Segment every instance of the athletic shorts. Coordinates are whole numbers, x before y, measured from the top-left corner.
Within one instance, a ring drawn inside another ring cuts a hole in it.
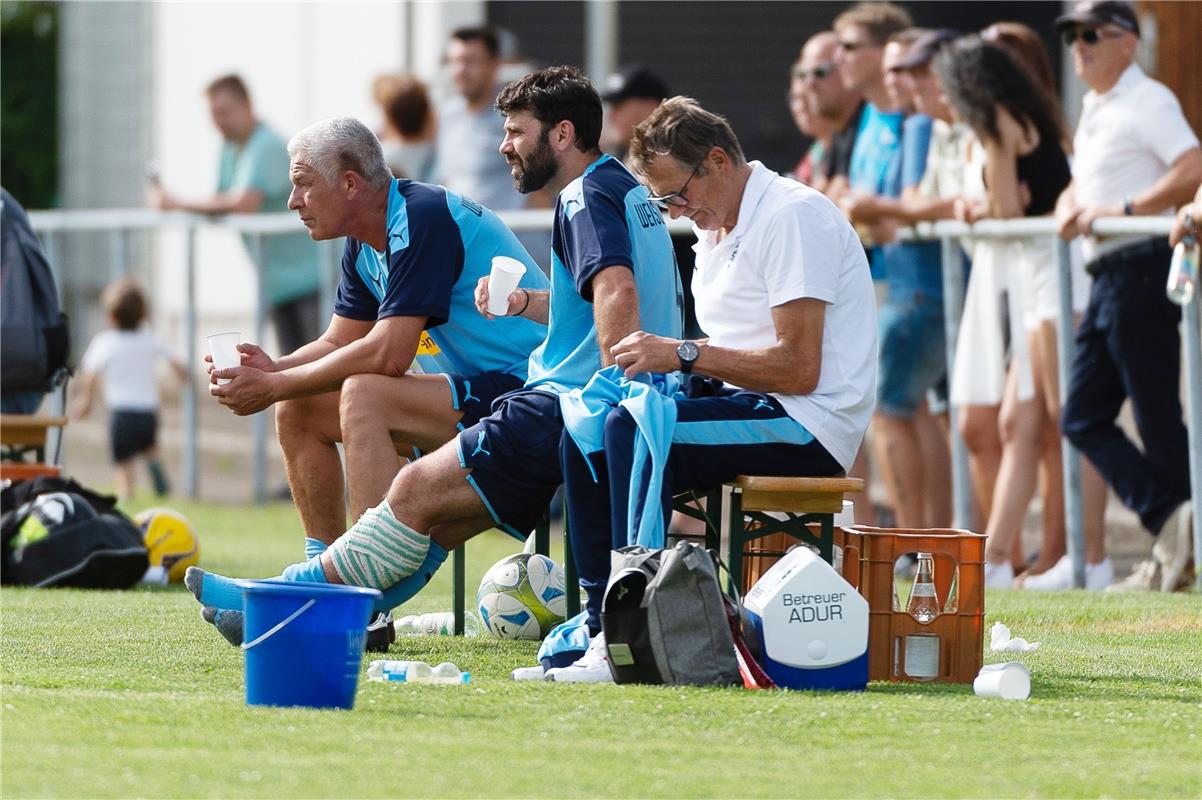
[[[115,410],[111,412],[109,428],[111,457],[115,463],[120,463],[136,456],[155,446],[157,439],[157,411],[127,411]]]
[[[499,372],[488,372],[482,374],[465,376],[452,374],[443,375],[450,385],[454,410],[461,411],[463,415],[458,425],[459,431],[471,427],[490,414],[494,402],[500,397],[521,388],[524,384],[524,379],[509,373]]]
[[[930,388],[936,385],[946,373],[945,329],[942,300],[915,293],[904,299],[891,297],[878,311],[879,331],[879,361],[877,395],[877,411],[890,416],[908,418],[913,416]]]
[[[562,482],[560,447],[563,425],[558,396],[550,392],[533,389],[520,389],[497,398],[491,414],[461,431],[456,440],[461,466],[472,470],[467,479],[480,497],[497,527],[513,535],[525,537],[542,518],[556,490]]]

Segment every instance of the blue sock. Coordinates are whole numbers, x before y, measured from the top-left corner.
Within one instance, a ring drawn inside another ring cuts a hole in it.
[[[311,557],[307,561],[287,566],[282,573],[279,579],[289,582],[305,582],[328,583],[321,562],[321,554]]]
[[[315,556],[319,555],[327,549],[328,544],[320,540],[306,536],[304,545],[305,551],[305,558],[309,559]]]
[[[384,590],[382,598],[375,603],[375,612],[386,612],[405,603],[424,588],[446,559],[449,552],[432,540],[424,560],[415,572]]]
[[[201,604],[219,609],[233,609],[241,611],[243,607],[243,591],[237,579],[193,568],[188,571],[185,582]],[[200,578],[199,587],[195,586],[196,576]]]

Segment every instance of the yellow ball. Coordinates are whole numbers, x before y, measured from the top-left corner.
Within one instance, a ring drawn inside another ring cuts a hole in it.
[[[160,566],[165,569],[171,582],[181,582],[187,567],[198,564],[200,553],[199,540],[186,518],[175,510],[163,507],[154,507],[135,514],[134,521],[142,531],[144,544],[148,552],[149,563],[153,566]]]

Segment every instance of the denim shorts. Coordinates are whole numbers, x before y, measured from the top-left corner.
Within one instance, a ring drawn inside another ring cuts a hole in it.
[[[890,416],[909,418],[916,412],[929,389],[937,385],[946,373],[945,329],[942,300],[917,293],[900,296],[892,294],[878,310],[879,334],[879,360],[877,398],[877,411]]]

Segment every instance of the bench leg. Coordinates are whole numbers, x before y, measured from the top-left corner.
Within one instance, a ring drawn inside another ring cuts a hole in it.
[[[566,618],[570,619],[580,613],[581,605],[579,581],[573,554],[569,532],[567,518],[565,513],[563,528],[565,588],[566,598]]]
[[[453,603],[454,635],[461,636],[465,634],[465,550],[463,545],[453,550]]]
[[[550,526],[549,509],[538,523],[535,529],[535,553],[550,557]]]
[[[729,569],[728,592],[733,595],[741,595],[743,549],[748,538],[745,531],[741,491],[732,491],[730,495],[730,503],[728,512],[729,518],[728,524],[730,536],[727,562]]]

